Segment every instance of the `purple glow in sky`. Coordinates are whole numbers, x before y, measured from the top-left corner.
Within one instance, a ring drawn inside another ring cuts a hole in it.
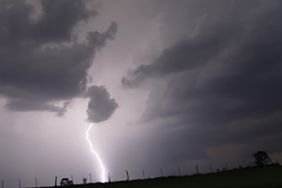
[[[110,173],[112,181],[125,179],[125,170],[129,171],[131,179],[142,178],[142,169],[147,177],[159,176],[161,167],[166,175],[175,175],[179,166],[183,174],[192,174],[196,163],[202,172],[208,171],[211,164],[216,168],[249,164],[252,160],[251,155],[258,150],[265,150],[273,160],[282,162],[282,131],[281,127],[282,119],[282,58],[281,51],[282,47],[281,0],[235,0],[141,0],[62,0],[58,1],[42,0],[0,0],[0,179],[4,180],[7,188],[17,186],[17,179],[21,178],[22,186],[27,187],[34,186],[34,179],[37,178],[39,186],[53,185],[55,176],[73,178],[75,183],[80,183],[91,172],[94,182],[106,180],[106,174]],[[89,148],[88,140],[92,140],[93,148],[98,152],[105,167],[105,172]],[[90,131],[89,122],[95,125]]]
[[[89,135],[91,130],[93,126],[93,124],[89,124],[89,126],[85,133],[86,139],[89,145],[89,149],[92,154],[94,155],[95,159],[98,164],[100,168],[100,180],[101,182],[105,182],[107,181],[107,177],[106,172],[107,171],[102,159],[100,156],[100,154],[95,149],[95,148],[92,143],[91,139]]]

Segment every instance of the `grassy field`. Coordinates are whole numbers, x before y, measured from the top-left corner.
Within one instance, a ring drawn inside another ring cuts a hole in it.
[[[271,188],[276,187],[282,188],[282,166],[269,166],[271,167],[257,168],[247,168],[238,170],[234,170],[216,173],[207,174],[203,175],[185,176],[179,177],[167,177],[151,179],[130,181],[116,182],[101,184],[101,183],[81,185],[75,185],[72,187],[81,188],[120,188],[170,188],[186,187],[193,188],[220,188],[224,187],[233,188],[239,188],[260,187]]]

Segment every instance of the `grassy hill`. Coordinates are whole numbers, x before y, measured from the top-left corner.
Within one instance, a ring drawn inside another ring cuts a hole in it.
[[[233,188],[244,188],[259,187],[272,188],[276,187],[282,188],[282,166],[268,166],[270,167],[258,168],[255,167],[228,171],[208,174],[200,175],[189,176],[175,177],[165,177],[152,179],[142,180],[127,181],[107,183],[104,184],[100,183],[81,185],[77,185],[71,186],[77,188],[118,188],[154,188],[180,188],[184,187],[195,188],[220,188],[224,187]]]

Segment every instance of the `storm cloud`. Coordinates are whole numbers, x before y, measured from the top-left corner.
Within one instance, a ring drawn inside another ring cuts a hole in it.
[[[281,120],[282,102],[281,98],[282,92],[282,56],[280,52],[282,48],[282,40],[280,35],[282,28],[280,21],[282,4],[278,1],[271,1],[267,3],[260,1],[247,2],[248,6],[244,9],[240,9],[246,2],[240,1],[231,1],[221,4],[216,2],[221,11],[215,12],[213,7],[207,7],[205,3],[201,5],[204,10],[204,16],[199,19],[196,29],[193,33],[176,41],[173,45],[167,47],[155,61],[141,65],[123,77],[122,84],[127,87],[132,88],[138,87],[145,82],[149,86],[151,80],[156,79],[165,83],[165,88],[152,87],[147,103],[147,109],[142,117],[145,122],[161,121],[163,126],[182,127],[185,133],[173,135],[170,137],[179,137],[178,141],[173,142],[169,141],[164,144],[168,147],[164,151],[171,151],[176,144],[185,154],[181,154],[183,160],[193,159],[185,148],[192,148],[193,153],[199,153],[198,158],[208,158],[208,148],[220,147],[222,143],[229,144],[244,144],[251,148],[267,148],[271,152],[281,152],[282,148],[275,144],[270,139],[261,143],[262,138],[280,138],[282,131],[280,124]],[[171,25],[166,25],[172,36],[174,30],[170,29]]]
[[[110,118],[118,106],[118,105],[115,100],[115,99],[112,98],[107,90],[104,86],[91,86],[88,90],[87,95],[90,99],[88,105],[87,113],[88,115],[88,121],[98,123],[106,120]]]
[[[55,174],[58,178],[73,175],[74,182],[78,182],[90,173],[94,174],[92,182],[98,181],[100,170],[93,159],[85,139],[85,130],[89,123],[102,124],[91,131],[91,140],[112,177],[112,181],[124,180],[124,169],[128,169],[132,179],[142,178],[142,170],[151,178],[159,176],[161,167],[165,176],[176,175],[178,166],[183,174],[193,174],[197,163],[201,174],[207,172],[211,164],[215,169],[225,167],[228,162],[230,168],[249,165],[253,160],[251,154],[259,150],[265,150],[274,161],[282,162],[282,70],[282,43],[281,32],[282,4],[280,0],[117,0],[0,0],[0,101],[2,105],[0,123],[0,147],[2,156],[0,162],[0,176],[8,187],[18,186],[17,178],[21,176],[22,184],[26,187],[34,187],[34,177],[38,178],[41,187],[53,185]]]
[[[46,0],[38,1],[8,1],[5,0],[0,3],[0,75],[0,94],[7,99],[7,106],[9,110],[24,111],[37,110],[42,111],[46,110],[60,114],[65,111],[66,105],[59,106],[59,104],[78,96],[85,90],[87,79],[87,72],[92,64],[95,52],[105,45],[106,41],[113,39],[117,30],[117,24],[113,22],[105,32],[91,31],[87,31],[81,39],[81,34],[75,30],[79,24],[88,20],[96,17],[98,13],[95,9],[87,9],[86,6],[87,1],[79,0],[70,0],[50,1]]]

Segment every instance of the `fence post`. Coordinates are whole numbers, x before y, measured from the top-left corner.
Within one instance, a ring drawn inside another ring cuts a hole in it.
[[[210,173],[213,173],[214,172],[212,164],[210,164]]]
[[[161,177],[163,177],[163,170],[164,169],[160,168]]]
[[[89,173],[89,183],[92,183],[92,180],[91,173]]]
[[[35,187],[37,188],[38,186],[38,182],[36,176],[35,178]]]
[[[74,179],[73,175],[71,175],[71,179],[74,185]]]
[[[18,184],[19,188],[21,188],[21,179],[18,179]]]
[[[197,163],[195,169],[196,167],[196,174],[199,175],[199,169]]]
[[[181,176],[181,170],[179,166],[178,167],[178,176]]]
[[[126,170],[127,181],[129,181],[129,172]]]
[[[109,184],[111,181],[111,176],[109,171],[108,173],[108,180]]]
[[[55,176],[55,187],[57,187],[57,176]]]

